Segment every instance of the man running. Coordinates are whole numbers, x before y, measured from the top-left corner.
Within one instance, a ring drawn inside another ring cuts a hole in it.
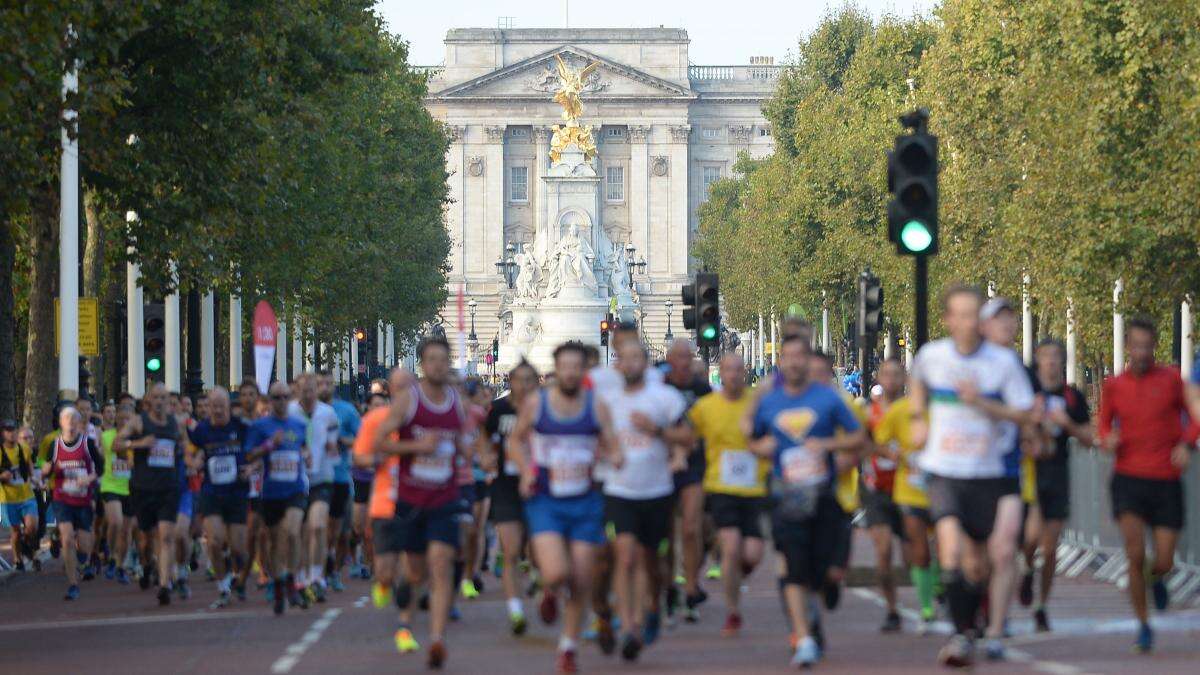
[[[751,451],[772,461],[778,485],[772,521],[775,546],[785,559],[780,583],[795,645],[792,665],[811,666],[820,658],[820,650],[810,631],[808,594],[820,588],[836,553],[839,535],[843,526],[841,508],[834,495],[837,453],[856,451],[865,441],[865,431],[837,392],[827,384],[811,381],[808,361],[811,343],[804,336],[792,335],[784,339],[780,351],[779,372],[781,381],[759,400],[753,420]]]
[[[360,550],[358,574],[364,580],[370,578],[374,563],[373,534],[368,522],[368,507],[375,470],[362,468],[354,463],[351,455],[351,474],[353,482],[352,530],[354,538],[353,542]],[[385,393],[371,393],[367,400],[367,415],[380,408],[387,408],[390,401]],[[363,436],[364,417],[359,426],[352,449]]]
[[[7,418],[0,425],[3,438],[3,446],[0,450],[0,506],[3,510],[3,521],[10,529],[13,549],[14,567],[18,570],[24,570],[24,561],[27,557],[36,569],[40,569],[40,563],[36,557],[38,546],[37,536],[39,519],[37,503],[33,493],[34,473],[34,460],[32,448],[19,441],[16,421]]]
[[[1070,496],[1069,463],[1070,441],[1073,437],[1086,447],[1093,445],[1093,435],[1087,402],[1082,392],[1065,382],[1065,345],[1055,340],[1045,340],[1036,347],[1035,356],[1040,419],[1037,430],[1044,438],[1041,445],[1049,452],[1037,460],[1036,477],[1038,509],[1041,517],[1040,536],[1027,544],[1024,552],[1027,572],[1022,582],[1020,595],[1023,601],[1033,598],[1035,553],[1040,545],[1042,553],[1041,583],[1034,615],[1036,630],[1043,633],[1050,630],[1047,614],[1045,610],[1056,568],[1058,542],[1069,514]]]
[[[174,567],[176,521],[180,500],[180,484],[178,464],[181,460],[184,445],[188,442],[187,432],[169,411],[167,389],[159,383],[152,386],[145,396],[146,411],[131,418],[114,442],[114,449],[132,458],[133,467],[130,482],[131,497],[139,528],[145,535],[145,548],[142,557],[144,567],[153,557],[157,562],[159,591],[157,596],[160,605],[169,605]],[[142,588],[148,587],[150,570],[144,568]]]
[[[1099,443],[1103,450],[1116,454],[1111,486],[1112,510],[1123,539],[1128,565],[1128,581],[1131,603],[1140,625],[1135,645],[1136,650],[1145,654],[1153,648],[1154,636],[1148,621],[1146,585],[1149,576],[1156,610],[1165,610],[1169,603],[1169,594],[1163,577],[1172,570],[1176,543],[1183,525],[1184,499],[1181,477],[1189,462],[1200,429],[1193,423],[1184,428],[1183,415],[1187,410],[1182,380],[1175,369],[1157,364],[1154,358],[1157,336],[1155,324],[1135,317],[1126,323],[1125,342],[1128,366],[1122,374],[1105,379],[1098,421]],[[1146,575],[1145,532],[1151,530],[1155,556]]]
[[[229,394],[224,388],[216,387],[207,395],[206,406],[209,417],[198,424],[190,436],[197,449],[193,462],[204,472],[200,500],[200,509],[219,595],[210,607],[217,609],[229,605],[234,572],[240,573],[247,564],[246,525],[248,510],[248,471],[246,461],[245,442],[247,427],[241,419],[231,417]],[[227,569],[225,551],[228,544],[232,569]]]
[[[401,625],[395,636],[396,646],[401,653],[419,650],[410,627],[418,595],[416,589],[427,577],[430,582],[430,647],[426,665],[439,670],[446,660],[445,630],[453,597],[453,565],[459,540],[458,524],[459,494],[454,471],[456,457],[463,452],[462,435],[465,419],[464,407],[450,381],[450,348],[444,337],[425,338],[417,350],[423,377],[415,384],[400,370],[390,380],[391,404],[383,421],[373,421],[370,432],[365,419],[360,438],[370,435],[368,442],[355,444],[356,465],[376,467],[370,510],[374,532],[377,602],[391,592],[399,553],[404,553],[406,585],[396,596]]]
[[[98,479],[102,469],[96,465],[93,458],[96,454],[92,440],[85,435],[85,420],[76,408],[66,407],[59,414],[60,433],[54,444],[49,461],[42,467],[46,478],[54,479],[52,510],[59,534],[66,577],[69,585],[64,599],[69,601],[79,598],[80,563],[90,556],[91,537],[85,538],[81,535],[91,532],[94,518],[94,484]]]
[[[117,427],[104,430],[101,435],[101,440],[106,470],[100,481],[100,494],[105,514],[107,541],[109,556],[105,571],[106,578],[115,578],[122,585],[128,584],[129,580],[125,568],[125,561],[132,532],[134,514],[129,489],[132,466],[122,453],[116,453],[113,447],[119,429],[127,425],[134,413],[131,405],[123,404],[117,408],[114,421]]]
[[[928,474],[928,489],[946,595],[956,632],[937,657],[944,666],[965,667],[972,663],[976,616],[986,588],[988,558],[993,566],[992,617],[1001,616],[1007,600],[995,594],[1002,589],[1011,594],[1011,576],[1017,539],[1022,519],[1019,477],[1020,446],[1015,440],[1015,428],[1032,420],[1033,393],[1027,373],[1014,352],[983,340],[979,328],[983,294],[975,287],[954,285],[943,294],[942,319],[949,336],[923,345],[914,360],[910,388],[913,446],[925,446],[919,466]],[[1001,627],[989,624],[990,637],[998,638]],[[1002,422],[1013,426],[1011,434]]]
[[[273,610],[276,615],[283,614],[285,602],[303,608],[308,607],[294,576],[300,565],[301,545],[301,528],[306,502],[306,482],[305,469],[312,460],[306,442],[306,430],[304,422],[288,414],[290,391],[288,384],[277,381],[268,389],[270,414],[255,421],[246,433],[246,462],[262,461],[261,515],[271,539],[269,562],[270,573],[273,583]]]
[[[582,387],[586,354],[582,345],[568,342],[557,347],[554,353],[555,375],[552,385],[529,394],[521,405],[516,425],[508,439],[507,458],[515,463],[520,474],[520,491],[528,500],[525,507],[534,555],[545,587],[550,593],[542,601],[553,603],[554,592],[566,588],[564,625],[559,642],[556,666],[559,673],[576,673],[578,644],[592,581],[592,566],[598,546],[605,542],[603,498],[592,482],[593,472],[602,443],[613,466],[622,465],[613,434],[608,409],[595,392]]]
[[[508,611],[511,633],[518,636],[524,634],[527,624],[520,596],[519,579],[519,565],[524,543],[524,506],[519,490],[521,472],[518,463],[506,458],[507,439],[515,427],[519,409],[538,388],[538,376],[535,368],[526,361],[522,361],[508,373],[510,393],[493,403],[485,423],[481,442],[489,445],[497,468],[497,474],[490,485],[491,519],[494,524],[503,560],[501,580]]]
[[[626,660],[636,660],[643,646],[656,640],[659,624],[659,600],[664,587],[663,568],[659,561],[659,551],[670,534],[674,485],[671,474],[686,469],[687,455],[695,441],[685,417],[687,403],[674,387],[646,380],[647,353],[639,341],[625,339],[619,348],[617,368],[625,380],[624,388],[602,394],[601,398],[611,412],[614,433],[619,443],[623,465],[609,477],[604,486],[606,518],[615,530],[615,564],[613,583],[623,632],[622,655]],[[645,597],[635,597],[635,580],[638,574],[645,574],[648,582]]]
[[[742,358],[735,353],[727,353],[719,361],[722,390],[702,396],[688,412],[688,419],[702,440],[706,458],[706,467],[703,480],[704,498],[718,532],[721,571],[727,614],[722,634],[728,637],[738,635],[743,622],[740,607],[740,588],[744,577],[753,571],[763,557],[764,543],[760,521],[767,492],[766,480],[772,463],[748,451],[748,441],[738,425],[751,398],[746,389],[746,369]]]
[[[345,590],[340,574],[350,550],[350,528],[345,526],[345,519],[352,500],[352,479],[350,467],[350,452],[360,427],[360,416],[354,405],[348,401],[335,397],[333,380],[329,372],[323,371],[318,374],[318,399],[332,407],[338,420],[337,459],[333,467],[333,491],[329,509],[329,533],[328,540],[330,552],[327,562],[328,584],[335,592]]]
[[[296,382],[298,397],[288,405],[288,415],[302,420],[306,425],[306,446],[312,458],[307,473],[309,487],[307,511],[304,527],[304,547],[301,557],[308,567],[302,567],[295,573],[307,596],[319,602],[325,602],[326,586],[324,571],[329,548],[329,520],[331,504],[335,497],[334,482],[334,466],[339,460],[338,447],[340,423],[336,413],[330,405],[318,399],[318,375],[306,372]]]
[[[881,593],[887,605],[885,619],[880,631],[887,633],[899,631],[902,626],[897,607],[896,583],[892,573],[893,537],[904,539],[905,531],[900,509],[893,500],[896,466],[896,459],[892,451],[875,448],[875,452],[863,462],[864,470],[861,489],[865,524],[874,546]],[[906,373],[898,359],[887,359],[878,367],[877,378],[880,395],[871,402],[869,410],[869,426],[872,432],[877,429],[890,407],[904,394]]]

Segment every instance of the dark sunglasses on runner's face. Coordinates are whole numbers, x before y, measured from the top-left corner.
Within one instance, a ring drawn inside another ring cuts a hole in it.
[[[270,399],[280,401],[288,400],[289,397],[286,395],[281,395],[277,394],[275,395],[271,395]]]

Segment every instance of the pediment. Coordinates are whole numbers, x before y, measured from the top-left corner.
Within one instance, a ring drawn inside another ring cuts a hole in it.
[[[691,99],[697,96],[690,89],[573,46],[563,46],[529,58],[484,75],[430,94],[430,98],[456,100],[524,98],[535,100],[549,100],[558,87],[555,56],[560,55],[572,68],[580,68],[592,62],[601,64],[588,79],[582,94],[585,100],[620,100],[642,98],[672,98]]]

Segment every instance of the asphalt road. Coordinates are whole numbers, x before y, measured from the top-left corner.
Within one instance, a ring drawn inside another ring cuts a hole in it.
[[[399,656],[390,643],[396,620],[394,612],[369,607],[367,581],[354,581],[324,604],[274,617],[261,593],[217,612],[206,609],[216,592],[213,584],[196,580],[193,599],[158,608],[152,592],[101,579],[85,583],[80,600],[63,602],[64,581],[56,561],[39,574],[11,575],[0,588],[0,648],[6,672],[34,674],[155,672],[162,673],[338,673],[420,672],[425,670],[423,654]],[[1200,646],[1200,610],[1178,610],[1156,616],[1159,648],[1150,656],[1130,654],[1133,626],[1125,598],[1117,588],[1093,581],[1062,580],[1049,608],[1054,633],[1034,635],[1027,609],[1013,608],[1009,661],[977,664],[976,671],[991,674],[1037,672],[1065,675],[1092,673],[1196,673]],[[586,645],[580,654],[582,672],[679,673],[783,672],[788,669],[787,632],[767,563],[750,580],[744,610],[746,625],[740,637],[724,638],[719,635],[724,613],[717,582],[705,582],[712,598],[702,609],[701,622],[667,628],[659,642],[643,652],[640,662],[629,665]],[[905,633],[885,636],[878,631],[883,612],[872,588],[848,588],[839,609],[825,618],[830,650],[815,670],[830,673],[937,673],[934,657],[945,635],[916,636],[911,609],[905,611]],[[552,673],[557,631],[539,623],[533,601],[526,603],[532,629],[521,639],[509,637],[498,581],[488,575],[485,593],[475,601],[459,601],[464,619],[452,625],[448,637],[449,657],[445,673]],[[911,589],[900,589],[903,606],[915,607]],[[423,618],[416,629],[418,641],[425,638]],[[859,537],[859,550],[869,554],[869,543]]]

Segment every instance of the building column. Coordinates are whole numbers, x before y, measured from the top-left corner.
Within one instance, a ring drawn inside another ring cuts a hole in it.
[[[140,266],[128,261],[127,266],[126,307],[127,317],[127,381],[126,388],[136,399],[144,398],[146,378],[145,374],[144,310],[143,290],[140,286]]]
[[[826,302],[826,292],[822,290],[821,346],[822,351],[829,355],[831,349],[831,338],[829,322],[829,309]]]
[[[904,363],[906,370],[911,370],[913,358],[913,349],[911,336],[906,329],[905,337]]]
[[[81,396],[79,389],[79,312],[78,308],[79,288],[79,155],[78,135],[72,139],[66,128],[61,128],[60,165],[59,281],[58,285],[59,301],[58,386],[59,391],[70,390]],[[68,94],[78,92],[78,79],[76,67],[73,63],[69,71],[62,76],[62,94],[64,101]],[[78,121],[78,111],[66,108],[62,119],[69,123]],[[100,380],[100,373],[95,373],[96,380]]]
[[[1077,339],[1073,308],[1073,301],[1068,297],[1067,306],[1067,310],[1065,342],[1066,353],[1065,358],[1066,377],[1065,379],[1067,384],[1074,385],[1078,384],[1076,357],[1077,349]]]
[[[243,321],[241,300],[239,296],[231,294],[229,300],[229,383],[231,389],[239,387],[244,377],[243,360],[242,325]]]
[[[201,379],[206,390],[212,389],[215,385],[215,317],[214,296],[211,291],[202,296],[201,311]]]
[[[1118,375],[1123,372],[1124,360],[1124,326],[1123,317],[1119,310],[1120,297],[1123,290],[1123,280],[1119,279],[1114,283],[1113,300],[1113,375]]]
[[[544,215],[539,205],[543,204],[541,192],[543,186],[541,178],[547,174],[549,163],[548,152],[550,139],[553,134],[549,126],[534,125],[531,133],[534,146],[534,159],[530,166],[530,174],[528,179],[529,203],[532,220],[532,231],[536,234],[543,227]]]
[[[349,376],[348,380],[352,383],[355,381],[359,372],[360,356],[358,346],[358,340],[351,338],[349,341],[348,353],[349,371]]]
[[[502,257],[504,249],[504,217],[507,198],[505,191],[505,176],[504,139],[506,126],[502,125],[489,125],[484,127],[484,132],[486,143],[484,151],[485,162],[484,171],[484,208],[482,212],[483,222],[478,224],[477,231],[482,235],[473,241],[481,250],[482,259],[478,261],[478,265],[468,270],[469,275],[491,277],[495,272],[494,263]]]
[[[288,377],[287,367],[288,359],[288,348],[287,325],[286,321],[281,317],[278,322],[276,353],[275,375],[275,379],[282,382],[288,382]]]
[[[764,320],[763,316],[760,312],[758,315],[757,344],[756,352],[757,362],[757,368],[761,369],[765,366],[764,355]]]
[[[462,125],[452,125],[447,127],[451,141],[446,153],[446,167],[449,174],[447,181],[449,202],[446,206],[446,225],[450,240],[449,264],[451,276],[465,274],[464,243],[466,239],[467,215],[467,206],[464,189],[467,168],[465,146],[467,127]],[[301,354],[296,350],[295,355]]]
[[[689,228],[689,148],[690,124],[674,124],[669,127],[669,194],[667,198],[666,219],[657,226],[664,228],[666,248],[661,251],[655,251],[656,257],[667,257],[666,272],[672,276],[686,276],[688,272]],[[647,253],[647,262],[650,263],[650,253]]]
[[[312,326],[306,326],[305,351],[305,355],[304,372],[311,372],[315,369],[317,349],[315,341],[315,332]]]
[[[1190,295],[1181,304],[1181,335],[1180,339],[1181,347],[1180,360],[1181,372],[1186,382],[1191,375],[1194,361],[1192,331],[1192,320],[1190,304]]]
[[[649,156],[648,142],[652,132],[652,127],[648,125],[629,125],[627,131],[630,148],[630,160],[627,193],[630,233],[630,239],[638,252],[650,259],[649,253],[650,229],[650,177],[648,168]],[[603,181],[600,189],[605,189]]]
[[[1022,291],[1022,356],[1024,364],[1028,367],[1033,364],[1034,338],[1031,299],[1029,290],[1030,282],[1030,276],[1026,272],[1023,276]]]
[[[386,346],[385,355],[385,363],[388,368],[396,366],[396,352],[394,324],[388,323],[386,327],[386,335],[385,342]]]
[[[303,328],[302,324],[297,317],[293,325],[292,352],[292,380],[297,379],[303,372],[304,351]]]
[[[169,392],[177,392],[181,391],[181,366],[180,301],[178,290],[164,298],[164,331],[165,341],[164,352],[165,362],[164,367],[165,371],[164,378],[165,385]]]

